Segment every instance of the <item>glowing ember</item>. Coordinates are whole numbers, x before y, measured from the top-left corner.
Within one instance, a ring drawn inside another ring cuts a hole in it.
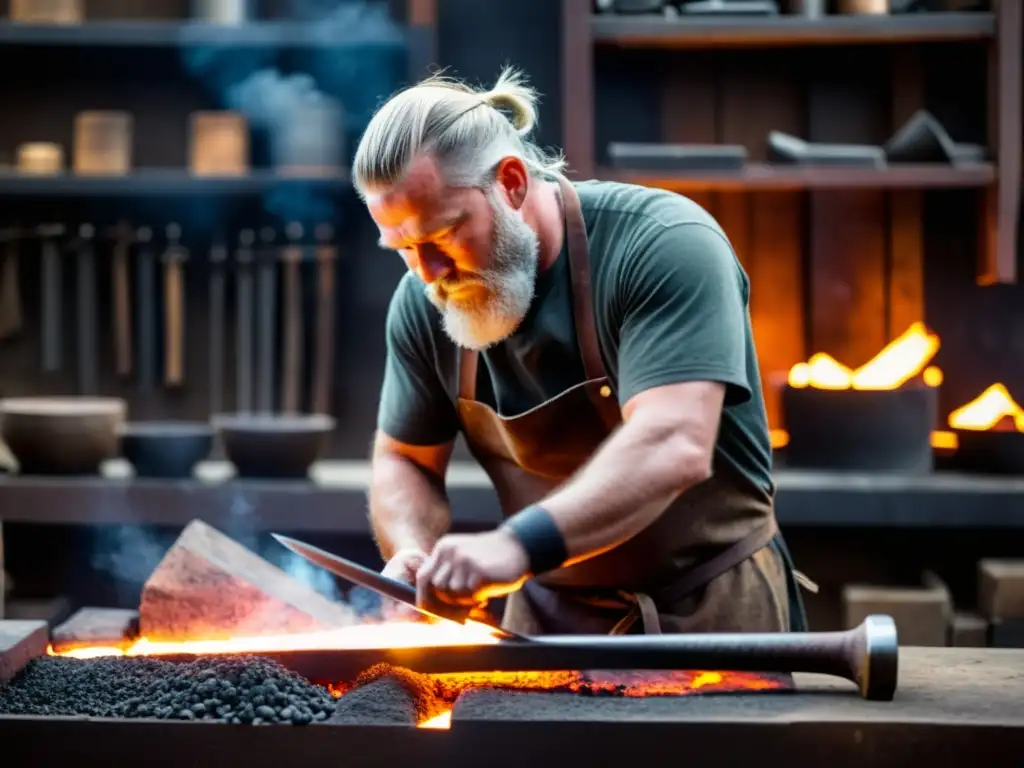
[[[634,671],[541,671],[537,672],[477,672],[418,675],[434,705],[424,710],[437,713],[419,723],[418,728],[443,731],[451,727],[451,709],[460,695],[467,690],[484,688],[524,691],[542,691],[620,697],[677,696],[707,691],[759,691],[789,688],[788,676],[774,676],[743,672],[689,671],[642,672]],[[489,626],[470,622],[465,627],[448,621],[430,624],[390,622],[355,626],[324,632],[279,636],[172,642],[156,642],[143,638],[119,646],[86,646],[57,651],[49,649],[50,655],[86,659],[119,656],[205,655],[339,649],[422,648],[445,646],[492,644],[498,642]],[[361,684],[350,681],[326,686],[338,698]]]
[[[987,389],[975,399],[952,412],[948,419],[948,424],[951,429],[968,431],[1013,431],[1024,432],[1024,409],[1013,400],[1004,384],[996,383]],[[944,430],[933,432],[931,441],[933,448],[951,451],[958,449],[959,442],[956,432]]]
[[[450,710],[423,722],[418,725],[419,728],[435,730],[447,730],[451,728],[452,711]]]
[[[941,370],[928,364],[938,351],[940,344],[938,336],[929,332],[923,323],[913,323],[908,330],[889,344],[871,360],[856,370],[852,370],[825,353],[817,353],[806,362],[792,366],[788,376],[788,385],[794,388],[813,388],[831,390],[893,390],[920,375],[927,386],[936,387],[940,385],[943,377]]]
[[[469,621],[465,626],[452,622],[440,621],[436,623],[407,622],[394,622],[356,625],[327,631],[277,636],[263,636],[217,640],[197,640],[161,642],[140,638],[121,647],[114,646],[102,647],[96,646],[73,648],[56,652],[51,647],[50,654],[84,659],[115,656],[208,655],[242,653],[269,653],[285,651],[312,650],[396,648],[492,644],[498,642],[491,629],[485,625]]]
[[[952,412],[947,421],[951,428],[961,430],[984,431],[998,429],[1008,431],[1014,430],[1024,432],[1024,409],[1015,401],[1002,383],[995,383],[975,399]]]
[[[445,708],[442,712],[417,724],[421,729],[444,730],[451,728],[451,708],[462,693],[474,689],[513,690],[523,692],[548,692],[636,698],[659,696],[679,696],[700,693],[781,690],[789,687],[788,676],[769,676],[745,672],[691,671],[648,672],[628,671],[604,672],[546,671],[542,672],[497,672],[424,675],[432,684],[432,694],[439,705],[428,709]],[[341,696],[347,688],[332,687],[332,692]]]

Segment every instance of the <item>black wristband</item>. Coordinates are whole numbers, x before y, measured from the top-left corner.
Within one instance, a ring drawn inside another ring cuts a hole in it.
[[[505,521],[502,525],[513,533],[526,550],[530,563],[531,574],[535,576],[561,567],[568,559],[568,551],[563,537],[550,513],[538,505],[531,505]]]

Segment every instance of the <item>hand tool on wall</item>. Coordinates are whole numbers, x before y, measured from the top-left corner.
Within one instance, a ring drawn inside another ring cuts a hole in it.
[[[63,269],[61,248],[57,240],[65,234],[65,227],[61,224],[44,224],[37,229],[38,233],[41,238],[41,263],[42,351],[42,367],[44,372],[50,373],[58,371],[62,364],[63,298]]]
[[[286,227],[287,246],[282,249],[282,259],[284,263],[284,305],[285,312],[283,350],[284,362],[283,366],[284,376],[282,391],[282,409],[285,413],[294,414],[300,410],[300,389],[302,380],[305,336],[303,319],[303,288],[301,267],[303,254],[302,240],[303,230],[301,223],[293,222]]]
[[[134,237],[134,232],[128,221],[120,220],[111,233],[115,240],[112,256],[112,325],[114,333],[116,368],[118,376],[125,377],[131,375],[133,364],[132,317],[130,295],[129,256]]]
[[[275,232],[271,227],[264,227],[260,233],[260,245],[258,262],[259,312],[259,364],[257,402],[257,409],[264,413],[271,413],[274,409],[274,387],[276,363],[276,343],[277,295],[276,250],[274,246]]]
[[[0,272],[0,340],[8,339],[20,333],[23,327],[23,311],[21,299],[18,243],[21,233],[17,228],[11,227],[0,231],[0,245],[3,249],[2,258],[2,272]]]
[[[253,319],[253,278],[252,271],[254,232],[248,229],[240,232],[235,257],[237,267],[236,292],[236,411],[240,413],[249,413],[252,409],[252,385],[253,341],[252,325]]]
[[[209,295],[209,411],[211,415],[219,413],[223,410],[225,336],[225,310],[226,290],[225,263],[228,255],[223,235],[218,234],[214,240],[209,253],[210,270]]]
[[[188,255],[180,240],[182,234],[180,225],[173,223],[166,226],[167,245],[163,255],[165,296],[164,303],[165,318],[164,331],[165,335],[164,352],[164,382],[166,387],[180,387],[184,380],[185,308],[185,297],[183,265]]]
[[[96,294],[96,270],[94,244],[95,228],[92,224],[81,224],[79,228],[75,246],[77,253],[77,312],[78,349],[77,353],[80,395],[94,395],[98,393],[98,360]]]
[[[337,255],[336,248],[332,241],[334,237],[333,226],[323,223],[316,227],[316,259],[318,267],[316,352],[312,399],[312,413],[330,414],[334,347],[334,305],[335,281],[334,268]]]
[[[138,330],[139,328],[138,353],[139,364],[138,381],[140,391],[148,393],[156,387],[157,367],[156,359],[157,349],[156,257],[154,249],[152,228],[141,226],[135,235],[139,248],[136,278],[137,282]]]

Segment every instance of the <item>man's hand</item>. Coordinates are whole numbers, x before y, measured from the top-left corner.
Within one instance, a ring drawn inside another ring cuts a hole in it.
[[[486,533],[448,535],[441,538],[416,574],[418,601],[422,604],[429,603],[425,596],[430,589],[438,598],[451,603],[477,606],[492,598],[501,596],[517,590],[529,575],[529,561],[527,553],[515,536],[506,529],[500,528]]]
[[[428,558],[427,554],[417,549],[404,549],[397,552],[387,563],[382,571],[382,575],[410,585],[415,585],[417,572]],[[384,618],[390,621],[422,621],[426,618],[410,606],[391,599],[385,598],[381,611]]]

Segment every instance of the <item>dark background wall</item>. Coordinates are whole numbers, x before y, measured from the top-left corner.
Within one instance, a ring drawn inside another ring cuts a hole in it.
[[[890,106],[898,45],[838,50],[818,49],[692,53],[598,49],[595,59],[597,148],[600,156],[609,140],[657,141],[694,118],[702,99],[711,98],[719,115],[717,134],[704,139],[746,143],[756,155],[764,153],[764,141],[741,128],[751,122],[836,141],[884,141],[893,131]],[[352,194],[326,202],[286,196],[251,206],[195,200],[100,208],[58,203],[6,205],[5,224],[41,216],[99,222],[124,212],[159,229],[169,220],[181,221],[194,252],[187,274],[188,306],[185,388],[146,395],[114,377],[107,246],[99,251],[101,393],[129,397],[133,418],[206,418],[209,410],[206,364],[208,331],[205,251],[216,228],[232,237],[239,227],[282,222],[294,215],[328,216],[341,231],[333,411],[339,420],[333,455],[363,459],[372,433],[383,358],[383,323],[390,291],[403,271],[398,259],[375,248],[372,222]],[[121,51],[93,51],[83,58],[44,49],[0,51],[0,65],[20,75],[0,88],[0,99],[11,118],[0,127],[0,148],[9,158],[19,141],[54,140],[70,146],[73,113],[86,108],[124,108],[136,115],[136,165],[181,166],[185,161],[187,115],[195,108],[226,106],[225,85],[233,69],[272,66],[314,73],[324,91],[344,95],[353,143],[377,101],[402,79],[401,63],[378,52],[285,57],[271,61],[234,57],[212,62],[197,53],[149,52],[126,58]],[[816,246],[807,207],[836,197],[826,194],[755,193],[748,207],[741,194],[693,195],[720,216],[753,280],[755,330],[768,358],[794,334],[776,319],[795,316],[803,340],[769,362],[781,370],[815,351],[828,351],[849,365],[858,366],[907,324],[892,320],[884,288],[872,282],[892,254],[883,252],[887,212],[880,192],[849,194],[835,208],[844,236],[831,245]],[[1004,381],[1012,392],[1024,393],[1024,316],[1020,286],[976,287],[975,281],[980,193],[970,190],[926,192],[923,217],[924,307],[913,310],[937,330],[943,342],[937,361],[948,373],[941,394],[944,414],[974,397],[994,381]],[[523,68],[543,95],[539,141],[556,147],[561,140],[560,3],[543,0],[502,3],[441,0],[439,30],[440,62],[454,75],[487,85],[507,62]],[[985,142],[985,56],[981,45],[925,46],[925,103],[960,141]],[[29,243],[21,262],[27,327],[24,334],[0,343],[0,395],[75,392],[73,263],[66,281],[65,332],[70,364],[59,374],[42,374],[39,364],[39,271]],[[822,252],[836,247],[847,264],[825,284]],[[232,331],[229,326],[224,408],[233,408]],[[803,270],[797,285],[782,285],[780,264]],[[696,77],[712,85],[688,90],[676,81]],[[306,265],[306,294],[314,291],[312,265]],[[61,67],[74,67],[75,78],[54,77]],[[750,118],[736,111],[760,98]],[[855,223],[867,205],[870,225]]]
[[[816,130],[808,93],[817,93],[818,111],[832,99],[857,101],[862,117],[826,139],[881,142],[892,132],[888,106],[893,71],[887,50],[859,49],[853,54],[816,50],[792,52],[663,53],[600,50],[596,59],[598,153],[611,140],[658,140],[672,116],[696,110],[696,98],[673,98],[665,83],[681,73],[775,72],[776,80],[802,94],[784,120],[793,132]],[[1020,286],[976,287],[979,193],[968,191],[928,191],[924,196],[924,318],[941,336],[943,345],[937,361],[947,372],[941,396],[944,413],[971,399],[996,380],[1024,400],[1024,290]],[[179,58],[154,53],[128,67],[104,53],[74,63],[75,81],[43,73],[52,53],[42,50],[30,55],[0,51],[0,68],[19,75],[0,87],[0,104],[11,119],[0,124],[0,149],[9,154],[19,141],[49,138],[69,143],[71,115],[80,108],[127,108],[137,113],[140,163],[181,165],[184,161],[185,117],[191,109],[219,104],[218,90],[197,83]],[[330,215],[341,229],[334,408],[339,423],[333,453],[339,458],[364,459],[373,432],[384,350],[383,325],[390,292],[404,270],[398,257],[376,250],[373,225],[357,200],[348,195],[336,203]],[[560,3],[550,0],[521,0],[513,3],[472,0],[439,0],[441,62],[454,75],[488,85],[506,62],[522,67],[543,95],[539,140],[546,145],[561,143]],[[970,601],[974,562],[979,556],[1012,553],[1012,543],[998,535],[862,531],[858,533],[803,530],[788,533],[800,565],[826,584],[825,596],[832,598],[843,581],[854,578],[912,581],[923,566],[936,566],[955,578],[959,596]],[[143,396],[113,378],[109,319],[102,320],[103,393],[128,396],[134,418],[206,418],[206,271],[201,257],[189,264],[188,373],[184,391]],[[936,46],[928,48],[926,103],[960,141],[985,141],[984,54],[978,47]],[[65,554],[58,563],[21,584],[25,594],[49,594],[74,580],[83,602],[132,604],[134,597],[122,593],[115,578],[84,583],[93,551],[70,540],[71,531],[48,531],[46,543],[29,541],[42,535],[10,525],[7,535],[11,571],[29,574],[44,546]],[[75,392],[74,370],[47,376],[39,372],[38,267],[35,259],[22,259],[27,328],[22,336],[0,344],[0,395]],[[139,215],[157,224],[173,218],[184,223],[196,253],[202,257],[216,223],[249,226],[260,224],[262,207],[219,207],[190,201],[140,209]],[[903,330],[869,313],[870,306],[889,317],[885,302],[877,302],[854,277],[837,283],[839,303],[854,309],[854,320],[846,319],[837,352],[876,349],[885,334]],[[811,238],[807,195],[785,192],[791,250],[787,257],[807,271]],[[327,79],[348,84],[365,81],[367,69],[350,61],[329,72]],[[819,350],[814,312],[802,313],[802,354]],[[376,556],[369,542],[321,542],[370,563]],[[777,272],[751,269],[755,293],[772,299]],[[737,233],[760,215],[768,226],[777,220],[745,206],[726,228]],[[80,209],[47,203],[46,216],[111,216],[111,211],[84,212]],[[364,119],[376,97],[365,88],[353,111],[355,124]],[[101,252],[100,307],[109,306],[109,290]],[[750,239],[750,251],[771,246],[773,228],[763,237]],[[67,281],[68,333],[73,329],[73,288]],[[7,206],[5,221],[39,213]],[[798,299],[810,308],[812,280],[805,280]],[[860,242],[866,259],[874,259],[869,238]],[[856,313],[867,318],[870,328],[857,326]],[[227,408],[232,405],[230,378],[226,384]],[[309,269],[306,288],[312,292],[313,271]],[[712,98],[721,109],[721,87]],[[857,246],[846,255],[856,262]]]

